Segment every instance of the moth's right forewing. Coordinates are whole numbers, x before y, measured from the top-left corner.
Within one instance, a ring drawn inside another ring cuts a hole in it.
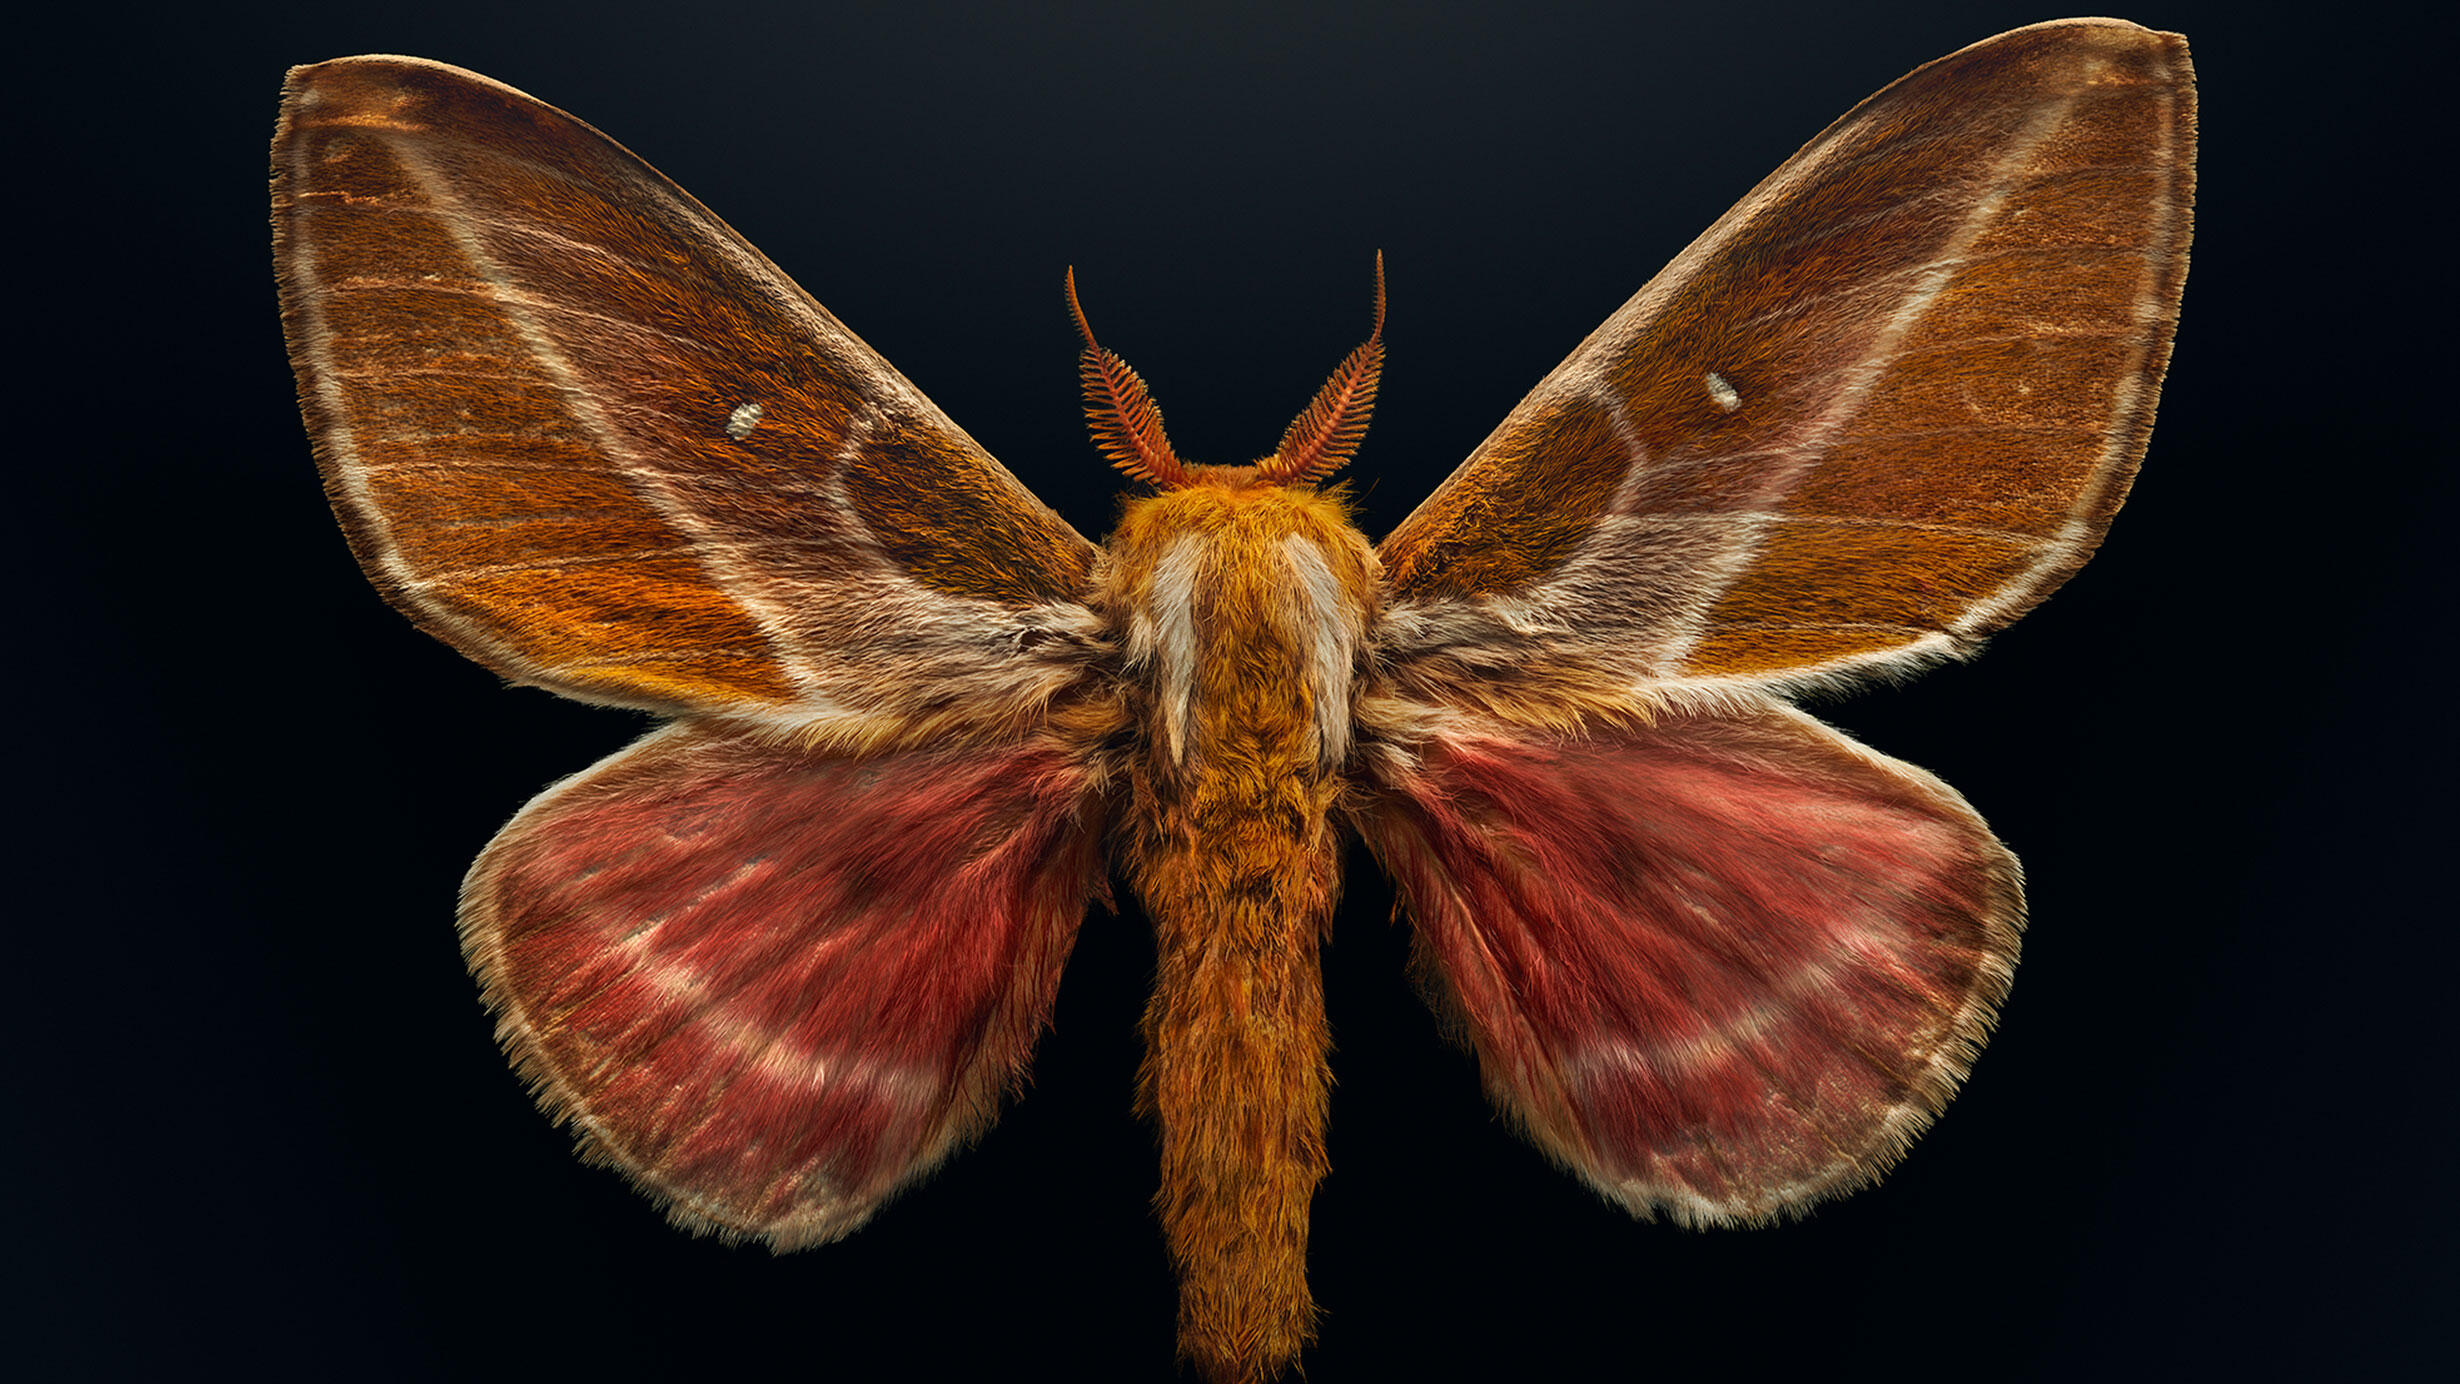
[[[2089,557],[2125,495],[2148,438],[2184,279],[2193,187],[2194,91],[2184,41],[2115,20],[2072,20],[2020,29],[1932,63],[1882,91],[1823,133],[1731,210],[1575,351],[1380,549],[1393,599],[1384,652],[1405,693],[1547,726],[1678,689],[1789,688],[1904,667],[1963,652],[2037,603]]]
[[[506,676],[591,700],[672,713],[711,714],[807,731],[807,743],[914,743],[951,733],[1011,734],[1081,673],[1094,624],[1082,605],[1094,550],[879,357],[696,200],[590,126],[499,83],[431,61],[348,58],[292,72],[274,148],[274,224],[286,330],[326,487],[361,563],[389,599],[432,633]]]

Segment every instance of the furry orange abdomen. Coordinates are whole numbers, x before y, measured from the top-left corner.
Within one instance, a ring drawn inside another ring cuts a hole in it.
[[[1310,1199],[1324,1173],[1329,1044],[1317,952],[1338,893],[1341,840],[1329,817],[1342,788],[1359,660],[1378,595],[1376,559],[1337,498],[1259,481],[1248,468],[1205,468],[1194,484],[1130,503],[1110,544],[1100,582],[1101,604],[1128,646],[1131,707],[1140,731],[1129,774],[1137,805],[1122,848],[1129,876],[1158,932],[1158,974],[1143,1026],[1147,1045],[1138,1103],[1160,1123],[1163,1177],[1156,1201],[1181,1278],[1180,1348],[1208,1379],[1272,1379],[1314,1336],[1314,1308],[1303,1273]]]

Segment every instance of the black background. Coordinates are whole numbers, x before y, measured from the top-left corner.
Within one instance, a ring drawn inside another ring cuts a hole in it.
[[[1153,383],[1184,455],[1240,461],[1264,449],[1366,326],[1370,253],[1389,255],[1391,360],[1358,476],[1370,533],[1393,524],[1576,342],[1748,186],[1858,99],[1924,60],[2051,12],[1993,4],[1382,5],[987,8],[426,4],[94,9],[19,55],[12,333],[21,347],[14,536],[22,909],[11,909],[18,1221],[6,1238],[8,1345],[36,1374],[338,1377],[1168,1378],[1173,1290],[1149,1212],[1152,1139],[1127,1108],[1151,944],[1133,912],[1088,920],[1026,1097],[988,1137],[845,1243],[782,1259],[677,1234],[611,1174],[578,1165],[501,1064],[452,939],[452,894],[467,860],[530,794],[635,735],[642,719],[510,690],[389,612],[358,575],[323,505],[294,409],[265,248],[265,147],[285,66],[360,51],[416,52],[500,77],[607,129],[730,219],[1089,535],[1107,529],[1115,486],[1085,444],[1059,273],[1073,262],[1095,324]],[[2242,5],[2157,4],[2129,17],[2190,34],[2202,78],[2203,158],[2195,268],[2152,454],[2100,558],[1978,661],[1817,709],[1961,788],[2027,862],[2034,920],[2014,998],[1966,1093],[1888,1182],[1782,1230],[1706,1235],[1629,1222],[1512,1137],[1408,989],[1387,889],[1361,854],[1327,965],[1340,1080],[1311,1266],[1327,1317],[1311,1380],[1616,1377],[2445,1378],[2456,1290],[2449,902],[2425,886],[2450,871],[2447,564],[2449,361],[2413,324],[2449,313],[2443,36]]]

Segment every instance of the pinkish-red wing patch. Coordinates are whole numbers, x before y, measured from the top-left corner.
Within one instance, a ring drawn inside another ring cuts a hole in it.
[[[1549,1151],[1632,1211],[1700,1225],[1761,1219],[1866,1181],[1887,1165],[1952,1095],[2009,981],[2023,912],[2017,864],[1957,794],[1924,772],[1877,755],[1801,714],[1773,704],[1742,717],[1666,716],[1654,727],[1553,742],[1503,727],[1433,739],[1358,815],[1359,830],[1405,891],[1425,980],[1476,1047],[1489,1090]]]
[[[1021,1074],[1099,872],[1097,809],[1075,760],[1049,744],[851,759],[796,754],[715,730],[681,725],[662,730],[541,795],[488,847],[464,887],[464,944],[500,1016],[500,1034],[551,1113],[575,1120],[590,1147],[665,1200],[679,1222],[791,1246],[845,1234],[886,1196],[991,1120],[1001,1088]]]

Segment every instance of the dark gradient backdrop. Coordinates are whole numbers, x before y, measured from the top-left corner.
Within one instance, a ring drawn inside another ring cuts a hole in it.
[[[1128,1108],[1149,939],[1133,912],[1088,921],[1027,1097],[986,1140],[844,1244],[783,1259],[679,1236],[608,1173],[579,1167],[503,1066],[454,947],[452,896],[468,859],[529,794],[632,737],[639,718],[505,689],[385,608],[358,575],[318,493],[279,340],[265,228],[266,145],[285,66],[360,51],[414,52],[490,73],[600,124],[730,219],[1089,535],[1107,528],[1113,487],[1085,441],[1059,277],[1074,263],[1093,322],[1152,382],[1184,454],[1233,461],[1261,452],[1367,325],[1371,253],[1389,256],[1391,354],[1376,423],[1352,471],[1379,534],[1427,492],[1544,372],[1734,198],[1855,101],[1923,60],[2056,10],[1999,4],[1056,6],[1050,8],[443,4],[85,7],[17,54],[13,391],[16,605],[18,907],[10,908],[15,1196],[5,1344],[32,1377],[939,1379],[1168,1377],[1173,1289],[1146,1205],[1155,1160]],[[1408,988],[1386,887],[1361,855],[1328,964],[1339,1084],[1312,1266],[1328,1316],[1311,1380],[2448,1378],[2455,1262],[2451,902],[2426,884],[2450,873],[2447,545],[2453,466],[2447,411],[2448,216],[2411,183],[2445,181],[2442,43],[2330,10],[2162,2],[2129,17],[2190,34],[2203,78],[2202,207],[2182,330],[2151,457],[2100,559],[1978,661],[1819,710],[1962,788],[2026,861],[2035,917],[2012,1003],[1966,1094],[1889,1182],[1784,1230],[1709,1236],[1629,1223],[1508,1134]]]

